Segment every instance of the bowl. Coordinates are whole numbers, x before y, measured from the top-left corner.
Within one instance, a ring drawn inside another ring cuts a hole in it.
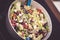
[[[46,40],[50,37],[52,30],[52,22],[50,17],[48,13],[44,7],[42,5],[35,1],[32,1],[31,5],[36,8],[42,9],[44,11],[42,11],[44,14],[48,23],[49,29],[50,31],[48,33],[42,40]],[[11,23],[10,19],[9,15],[10,17],[10,10],[14,3],[18,1],[14,1],[10,6],[8,12],[8,14],[6,18],[6,22],[9,33],[16,39],[21,40],[23,40],[17,33],[13,27]]]

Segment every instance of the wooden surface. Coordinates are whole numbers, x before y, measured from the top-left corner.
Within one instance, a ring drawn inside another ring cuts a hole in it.
[[[56,8],[52,1],[53,0],[45,0],[45,2],[46,2],[48,6],[51,10],[59,22],[60,22],[60,14],[58,10]]]
[[[60,0],[52,0],[55,1],[60,1]]]

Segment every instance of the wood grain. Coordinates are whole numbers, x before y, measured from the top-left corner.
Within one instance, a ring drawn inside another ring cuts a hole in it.
[[[53,13],[59,22],[60,22],[60,14],[58,10],[56,8],[52,1],[53,0],[45,0],[45,1],[50,9]]]

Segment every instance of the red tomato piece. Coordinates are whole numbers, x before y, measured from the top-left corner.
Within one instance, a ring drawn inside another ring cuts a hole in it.
[[[11,20],[11,23],[13,24],[17,23],[13,20]]]
[[[40,13],[42,13],[41,9],[38,9],[36,10]]]
[[[16,26],[16,22],[13,20],[11,20],[12,25],[15,27]]]
[[[12,24],[13,27],[16,27],[16,24]]]
[[[23,26],[25,29],[28,29],[28,24],[24,23]]]
[[[32,14],[33,10],[29,9],[31,10],[28,10],[28,12]]]

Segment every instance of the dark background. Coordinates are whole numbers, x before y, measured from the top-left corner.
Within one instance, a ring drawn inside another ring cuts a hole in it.
[[[0,0],[0,40],[16,40],[16,38],[13,38],[9,33],[7,29],[6,22],[6,17],[8,13],[8,9],[10,5],[14,0]],[[60,40],[60,24],[53,14],[52,12],[46,4],[47,3],[43,0],[39,1],[41,0],[35,0],[38,2],[47,10],[51,18],[52,22],[52,33],[48,40]]]

